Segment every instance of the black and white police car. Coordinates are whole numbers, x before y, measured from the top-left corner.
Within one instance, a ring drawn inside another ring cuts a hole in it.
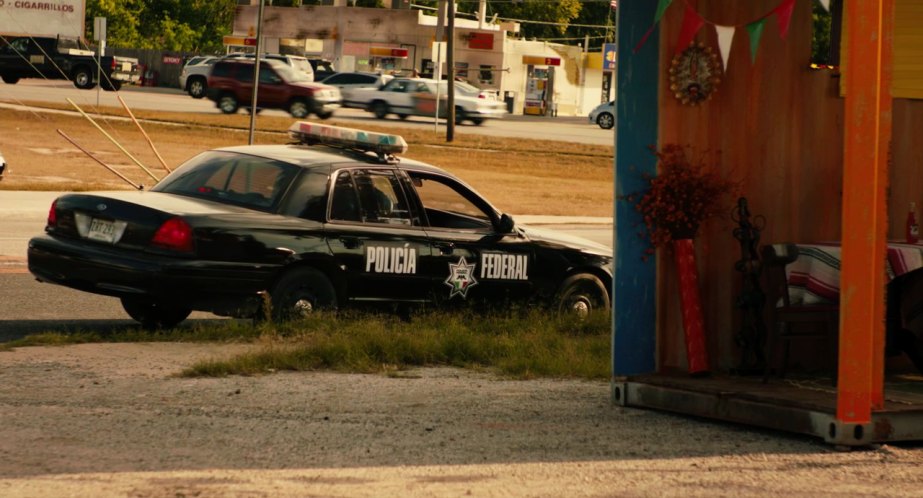
[[[69,193],[56,198],[50,209],[45,233],[29,240],[28,267],[37,280],[119,298],[129,316],[148,327],[170,327],[182,322],[194,309],[235,317],[259,316],[268,294],[273,320],[301,317],[313,310],[369,305],[410,306],[461,306],[521,304],[541,306],[582,316],[592,311],[609,311],[613,260],[610,248],[567,235],[519,226],[458,178],[437,167],[397,156],[408,149],[402,137],[297,121],[289,130],[295,144],[226,147],[198,154],[147,191]]]

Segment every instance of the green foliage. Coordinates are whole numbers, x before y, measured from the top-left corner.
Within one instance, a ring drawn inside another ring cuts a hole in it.
[[[812,53],[811,62],[817,64],[826,64],[830,63],[831,34],[831,14],[818,4],[814,4],[813,10]]]
[[[220,52],[222,48],[222,37],[231,33],[237,1],[232,0],[88,0],[86,10],[87,32],[92,33],[93,19],[99,16],[107,18],[107,37],[109,45],[115,47],[162,49],[176,51],[205,52]]]

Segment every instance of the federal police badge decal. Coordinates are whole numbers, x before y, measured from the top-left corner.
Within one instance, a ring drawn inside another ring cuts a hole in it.
[[[460,257],[459,261],[455,264],[449,263],[449,267],[450,273],[444,283],[451,288],[449,297],[450,299],[456,295],[460,295],[465,298],[469,289],[478,283],[474,276],[474,272],[476,264],[468,264],[464,257]]]

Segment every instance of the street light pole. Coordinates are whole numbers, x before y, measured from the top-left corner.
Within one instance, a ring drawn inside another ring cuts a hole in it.
[[[264,0],[260,0],[259,4],[257,24],[254,64],[253,85],[253,91],[251,101],[249,131],[248,144],[253,145],[254,140],[258,90],[259,75],[260,67],[261,41],[262,23],[264,7]]]
[[[455,16],[455,0],[448,0],[447,25],[447,75],[448,79],[447,84],[447,128],[446,141],[451,143],[454,139],[455,123],[455,101],[454,82],[455,76],[454,53],[454,31],[455,24],[454,20]]]

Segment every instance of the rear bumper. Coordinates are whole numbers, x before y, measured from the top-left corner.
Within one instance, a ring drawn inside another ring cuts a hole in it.
[[[90,242],[57,238],[44,235],[30,239],[28,251],[28,268],[39,281],[52,283],[92,293],[117,297],[136,296],[177,303],[189,308],[210,311],[229,305],[238,307],[257,298],[258,292],[265,289],[275,268],[271,266],[174,258],[169,256],[140,252],[129,252]]]

